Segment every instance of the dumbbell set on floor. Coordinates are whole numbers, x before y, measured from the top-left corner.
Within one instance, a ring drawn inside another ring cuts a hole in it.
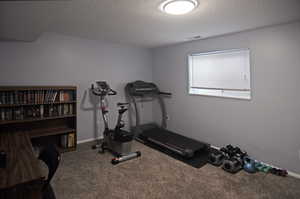
[[[222,148],[219,150],[214,148],[210,148],[210,153],[208,158],[208,162],[213,165],[218,167],[222,165],[222,169],[230,173],[236,173],[243,169],[247,172],[250,173],[254,173],[258,171],[269,173],[280,176],[287,176],[288,174],[286,170],[282,169],[274,168],[265,164],[259,162],[254,160],[250,157],[248,156],[246,152],[241,150],[240,148],[231,146],[232,145],[226,145],[228,146]]]
[[[208,160],[209,163],[215,166],[221,166],[222,164],[222,168],[226,171],[232,173],[236,173],[242,169],[244,164],[243,163],[243,159],[247,154],[247,153],[242,151],[240,148],[231,146],[232,145],[226,145],[228,146],[222,148],[219,150],[212,148],[211,148]]]

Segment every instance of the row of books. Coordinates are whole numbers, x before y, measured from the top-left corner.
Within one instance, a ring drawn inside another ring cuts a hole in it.
[[[0,94],[0,104],[7,104],[5,105],[14,104],[41,104],[45,103],[64,102],[75,101],[76,96],[74,91],[60,90],[32,90],[28,91],[1,91]]]
[[[67,148],[71,148],[75,147],[75,143],[76,145],[75,140],[76,142],[75,137],[75,133],[69,133],[71,134],[63,135],[61,137],[61,144],[60,142],[61,147],[67,149]]]
[[[7,120],[18,120],[33,119],[37,119],[47,117],[54,117],[59,116],[70,115],[75,114],[75,109],[74,104],[51,104],[49,105],[39,105],[27,107],[23,107],[5,108],[0,108],[0,120],[4,121]]]

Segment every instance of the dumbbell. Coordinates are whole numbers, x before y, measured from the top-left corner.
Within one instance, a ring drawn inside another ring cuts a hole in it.
[[[223,170],[227,171],[228,172],[233,174],[236,173],[242,169],[243,165],[242,161],[238,158],[229,158],[231,159],[227,159],[223,161],[223,165],[222,166]]]
[[[220,151],[216,149],[211,148],[210,151],[208,158],[208,162],[213,165],[216,166],[220,166],[222,165],[225,158],[224,154]]]

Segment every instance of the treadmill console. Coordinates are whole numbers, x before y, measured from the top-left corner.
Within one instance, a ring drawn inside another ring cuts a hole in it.
[[[154,95],[158,95],[160,92],[157,86],[153,83],[141,81],[135,81],[135,82],[127,84],[126,88],[128,93],[132,96],[137,96]]]

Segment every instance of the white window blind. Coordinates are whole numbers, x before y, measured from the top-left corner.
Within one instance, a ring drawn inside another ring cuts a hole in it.
[[[193,54],[189,56],[189,94],[198,94],[218,96],[225,97],[232,97],[250,99],[250,54],[249,50],[237,50],[220,51],[205,53]]]

